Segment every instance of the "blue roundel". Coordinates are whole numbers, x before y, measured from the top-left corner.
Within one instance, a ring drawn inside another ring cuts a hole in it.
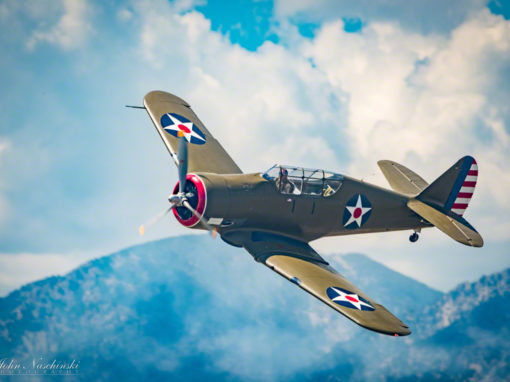
[[[343,215],[343,224],[345,228],[350,229],[356,229],[361,227],[368,220],[370,216],[372,211],[372,207],[370,202],[363,194],[357,194],[352,196],[346,204]]]
[[[357,294],[340,287],[329,287],[326,292],[331,301],[337,304],[348,308],[366,311],[372,311],[376,309],[371,304],[365,299]]]
[[[198,144],[200,145],[206,143],[206,138],[205,136],[196,125],[186,118],[182,116],[175,113],[167,113],[162,116],[160,120],[161,125],[166,132],[175,137],[183,136],[189,142],[193,144]]]

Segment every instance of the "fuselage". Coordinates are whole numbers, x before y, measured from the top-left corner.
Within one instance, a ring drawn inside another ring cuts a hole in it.
[[[409,197],[368,183],[344,176],[338,189],[327,197],[324,192],[308,193],[304,189],[299,193],[284,191],[277,180],[265,178],[262,173],[224,175],[208,173],[196,173],[205,185],[207,197],[206,207],[203,214],[206,220],[215,225],[221,235],[227,237],[229,232],[244,230],[270,232],[295,238],[306,242],[326,236],[342,235],[411,229],[419,229],[430,225],[406,206]],[[195,228],[201,228],[200,223]]]

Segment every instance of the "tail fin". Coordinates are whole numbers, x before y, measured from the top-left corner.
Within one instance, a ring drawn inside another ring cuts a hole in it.
[[[416,199],[439,207],[447,211],[451,211],[460,216],[462,216],[467,208],[473,194],[477,182],[478,170],[477,164],[474,158],[470,156],[465,156],[458,161],[450,168],[418,195]]]
[[[462,216],[467,208],[473,194],[477,179],[478,173],[478,168],[475,159],[469,156],[462,158],[419,194],[414,198],[410,199],[407,204],[409,208],[454,239],[464,244],[477,247],[483,246],[483,239],[479,234]]]

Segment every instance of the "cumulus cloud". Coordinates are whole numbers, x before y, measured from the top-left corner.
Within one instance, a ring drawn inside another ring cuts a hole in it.
[[[380,159],[392,159],[405,163],[431,181],[463,155],[472,154],[479,160],[481,172],[476,196],[477,204],[495,205],[489,201],[497,200],[497,207],[483,209],[493,220],[493,226],[500,226],[505,219],[500,220],[502,207],[510,213],[509,203],[501,191],[510,185],[508,157],[508,132],[504,127],[507,112],[496,91],[502,78],[501,69],[510,62],[510,23],[502,18],[483,11],[459,26],[448,36],[412,34],[392,23],[373,23],[360,34],[349,34],[344,31],[342,22],[338,21],[326,24],[314,40],[303,44],[303,50],[327,76],[333,87],[347,93],[348,122],[346,126],[351,157],[350,171],[355,174],[366,174],[373,170],[375,162]],[[510,225],[503,223],[502,231],[486,233],[492,238],[505,239]]]
[[[27,43],[27,49],[33,49],[39,43],[44,42],[52,44],[66,50],[74,49],[81,46],[88,38],[93,30],[89,18],[91,11],[90,5],[84,0],[62,0],[63,12],[58,21],[55,25],[49,28],[42,27],[33,32]]]
[[[397,22],[408,30],[417,31],[425,34],[441,32],[445,33],[459,25],[470,15],[480,11],[486,7],[487,0],[451,0],[447,2],[440,0],[418,0],[410,2],[396,0],[392,0],[375,2],[368,0],[351,1],[347,0],[275,0],[275,15],[281,20],[289,19],[295,21],[321,23],[325,21],[330,21],[344,17],[359,17],[363,20],[378,21],[390,21]]]
[[[470,154],[478,160],[480,167],[479,185],[466,216],[481,232],[487,242],[508,240],[510,207],[504,191],[510,185],[508,153],[509,136],[505,124],[510,120],[504,100],[509,90],[500,88],[509,61],[509,22],[484,10],[473,14],[446,34],[425,34],[407,29],[396,22],[383,21],[368,23],[360,33],[345,33],[341,19],[324,23],[313,40],[301,37],[291,23],[282,23],[279,33],[285,44],[277,45],[267,42],[255,52],[249,52],[229,42],[224,36],[210,31],[209,21],[196,12],[179,15],[166,10],[143,10],[143,33],[140,48],[147,62],[158,71],[171,67],[174,72],[161,77],[161,88],[177,93],[187,99],[204,122],[246,171],[257,171],[278,162],[335,169],[388,187],[376,166],[377,159],[391,159],[401,162],[432,181],[462,156]],[[341,239],[341,251],[367,251],[403,272],[446,289],[471,276],[478,257],[434,229],[423,234],[427,243],[419,249],[424,256],[411,267],[404,259],[408,254],[406,234],[398,233],[326,240],[316,245],[324,252],[338,252]],[[445,250],[452,255],[442,262],[446,269],[457,268],[458,278],[431,275]],[[495,259],[490,272],[502,266],[503,260]],[[177,42],[170,49],[164,49],[165,41]],[[461,256],[464,260],[462,267],[457,263]],[[381,239],[387,249],[381,249]]]
[[[338,167],[343,151],[334,149],[343,146],[338,140],[333,147],[323,134],[330,132],[335,138],[339,136],[338,121],[342,119],[335,94],[331,93],[327,79],[321,72],[314,69],[309,61],[280,46],[267,42],[255,52],[250,52],[230,43],[226,37],[211,31],[210,22],[197,12],[190,12],[182,15],[172,12],[171,7],[163,6],[155,7],[142,7],[143,23],[140,47],[141,54],[155,70],[172,67],[172,71],[161,77],[160,85],[188,100],[203,121],[228,149],[244,170],[253,171],[265,169],[275,162],[313,164],[320,164],[327,167]],[[168,41],[174,41],[169,48]]]
[[[175,181],[174,171],[163,147],[155,154],[155,145],[162,145],[154,131],[150,142],[151,122],[143,117],[122,117],[115,108],[122,96],[141,97],[146,90],[161,89],[175,93],[188,101],[204,123],[245,171],[264,170],[276,162],[331,169],[387,186],[375,165],[378,159],[392,159],[402,162],[431,181],[464,154],[474,154],[480,165],[479,185],[466,216],[490,240],[508,240],[510,207],[506,192],[510,185],[508,153],[508,87],[500,85],[508,79],[509,48],[508,21],[481,10],[477,0],[443,33],[437,30],[426,32],[388,16],[363,18],[361,33],[346,33],[339,14],[331,11],[335,3],[291,2],[295,9],[281,10],[279,1],[275,10],[280,24],[275,30],[281,43],[266,42],[253,52],[231,43],[227,37],[211,30],[211,22],[195,9],[196,2],[186,0],[176,2],[154,1],[123,3],[111,15],[99,4],[90,5],[84,2],[49,2],[46,11],[40,2],[30,2],[30,20],[34,20],[28,44],[33,48],[43,43],[55,44],[65,50],[86,41],[92,30],[90,16],[94,10],[105,19],[95,20],[94,26],[105,33],[105,45],[88,44],[87,57],[93,57],[94,65],[85,59],[79,68],[88,75],[78,78],[66,73],[78,89],[93,88],[94,103],[108,105],[108,113],[85,112],[80,118],[87,131],[96,158],[109,165],[107,180],[96,182],[99,196],[89,197],[87,207],[73,210],[72,215],[85,229],[99,225],[101,229],[80,230],[80,236],[64,235],[75,247],[78,239],[100,246],[107,242],[113,248],[131,241],[126,230],[113,232],[112,228],[124,224],[132,235],[140,221],[160,209],[159,205],[152,210],[139,201],[161,185]],[[329,17],[313,19],[321,23],[314,38],[308,39],[300,35],[293,19],[296,15],[311,14],[310,5],[327,13]],[[341,238],[341,252],[351,243],[359,251],[380,251],[380,235],[363,235],[363,238]],[[120,126],[132,128],[122,141],[112,140],[116,155],[104,154],[104,146],[94,146],[106,136],[100,134]],[[402,250],[402,232],[383,236],[387,248]],[[70,98],[66,87],[56,98],[63,114],[75,115],[63,99]],[[12,17],[19,1],[0,6],[0,18]],[[71,197],[66,209],[52,206],[61,220],[78,201]],[[130,163],[129,183],[117,175],[126,173],[126,162],[134,157],[135,147],[139,164]],[[161,229],[161,235],[183,233],[173,222]],[[451,240],[440,233],[426,233],[441,246]],[[25,223],[36,220],[39,226],[51,226],[49,217],[36,215]],[[24,174],[21,185],[19,171],[14,181],[24,189],[33,186]],[[140,180],[131,174],[151,171],[158,175]],[[40,161],[37,154],[28,149],[24,161]],[[60,147],[77,141],[60,134]],[[66,200],[68,189],[63,187],[57,200]],[[115,90],[115,95],[99,92],[106,86]],[[83,184],[92,184],[88,174],[83,174]],[[326,250],[339,252],[337,241]],[[99,167],[94,179],[103,175],[104,165]],[[78,100],[87,105],[91,93]],[[56,164],[51,163],[46,170],[57,172]],[[48,116],[47,126],[59,126]],[[144,210],[141,218],[131,211]],[[439,6],[435,13],[448,14]],[[48,188],[50,196],[54,190],[53,182]],[[54,149],[51,142],[45,149]]]
[[[510,214],[510,203],[499,185],[510,183],[508,163],[508,133],[504,127],[506,106],[494,95],[504,68],[510,57],[510,23],[486,10],[474,14],[447,35],[410,32],[394,22],[370,22],[361,33],[346,33],[341,20],[324,23],[313,40],[300,37],[288,23],[279,30],[288,46],[267,42],[253,53],[230,43],[226,37],[211,31],[210,22],[197,12],[177,13],[167,4],[139,7],[143,23],[139,48],[144,58],[157,72],[171,67],[173,71],[161,79],[161,87],[177,93],[189,101],[201,118],[232,154],[244,170],[255,171],[269,166],[274,162],[292,163],[343,170],[351,175],[364,177],[377,171],[374,182],[387,185],[375,167],[378,159],[393,159],[404,163],[432,181],[463,155],[472,154],[479,160],[481,171],[479,186],[473,204],[487,205],[490,200],[497,200],[497,207],[473,210],[478,218],[494,222],[499,219],[499,229],[488,233],[490,238],[504,240],[510,225],[501,224],[502,207]],[[171,48],[167,48],[167,41],[173,41]]]

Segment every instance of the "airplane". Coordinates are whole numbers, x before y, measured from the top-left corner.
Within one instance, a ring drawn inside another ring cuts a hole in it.
[[[147,111],[178,169],[178,181],[169,197],[170,206],[166,212],[172,211],[178,222],[188,228],[206,230],[219,234],[222,240],[228,244],[246,249],[256,261],[263,264],[362,327],[380,333],[395,336],[405,336],[412,333],[407,325],[335,271],[308,243],[321,237],[403,230],[413,230],[409,240],[416,243],[422,228],[436,227],[458,242],[475,247],[483,246],[483,238],[463,217],[476,186],[478,167],[474,158],[465,155],[431,184],[409,169],[393,161],[381,160],[378,164],[392,189],[390,190],[334,172],[278,164],[263,172],[245,174],[199,119],[186,101],[165,91],[152,91],[144,96],[144,106],[136,106]],[[140,234],[145,230],[141,225]]]

